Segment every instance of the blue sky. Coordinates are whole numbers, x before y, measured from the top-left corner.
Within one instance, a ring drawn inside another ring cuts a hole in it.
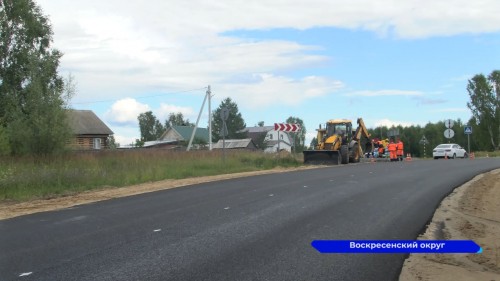
[[[282,121],[292,115],[304,120],[308,132],[307,143],[311,140],[318,125],[329,119],[362,117],[370,128],[380,125],[422,125],[447,119],[469,120],[467,80],[477,73],[487,74],[500,66],[500,18],[497,13],[500,9],[500,2],[494,0],[472,1],[398,1],[394,0],[276,1],[164,1],[154,0],[146,2],[95,1],[38,0],[39,4],[52,21],[54,32],[54,46],[64,53],[61,63],[61,74],[66,77],[70,72],[77,81],[77,94],[71,103],[75,109],[92,109],[113,130],[119,143],[127,144],[139,137],[137,114],[151,109],[162,121],[171,113],[180,112],[195,122],[203,100],[206,85],[211,85],[214,96],[212,108],[216,108],[224,98],[231,97],[238,105],[247,125],[252,126],[263,120],[267,126]],[[205,109],[199,126],[207,126],[207,109]]]

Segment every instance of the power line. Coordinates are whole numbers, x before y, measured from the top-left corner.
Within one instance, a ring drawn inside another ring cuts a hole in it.
[[[202,87],[204,88],[199,88],[187,90],[183,91],[166,93],[154,95],[146,96],[134,97],[134,99],[141,99],[150,98],[168,95],[184,93],[188,92],[192,92],[202,90],[207,89],[207,87]],[[120,99],[110,99],[108,100],[91,101],[87,102],[81,102],[71,103],[74,104],[87,104],[100,103],[111,102],[119,100]]]

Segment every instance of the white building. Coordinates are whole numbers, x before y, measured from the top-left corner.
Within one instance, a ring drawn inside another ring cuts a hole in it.
[[[250,127],[244,128],[247,132],[249,138],[250,138],[256,143],[258,143],[260,137],[265,133],[265,138],[266,148],[263,150],[270,153],[286,150],[285,151],[291,152],[293,144],[292,138],[290,136],[287,132],[277,131],[274,128],[274,126],[264,126],[262,127]]]

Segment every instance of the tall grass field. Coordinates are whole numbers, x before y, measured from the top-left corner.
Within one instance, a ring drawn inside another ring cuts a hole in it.
[[[23,201],[38,198],[48,198],[73,194],[88,190],[106,187],[118,187],[167,179],[177,179],[269,169],[277,167],[296,167],[302,165],[302,158],[289,155],[276,155],[257,152],[227,151],[224,159],[221,151],[176,151],[143,149],[126,151],[120,150],[115,150],[96,152],[75,152],[52,156],[42,157],[8,157],[0,158],[0,201]]]

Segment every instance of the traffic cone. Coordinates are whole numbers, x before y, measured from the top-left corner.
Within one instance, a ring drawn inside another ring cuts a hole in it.
[[[412,158],[410,153],[407,153],[406,161],[412,161]]]

